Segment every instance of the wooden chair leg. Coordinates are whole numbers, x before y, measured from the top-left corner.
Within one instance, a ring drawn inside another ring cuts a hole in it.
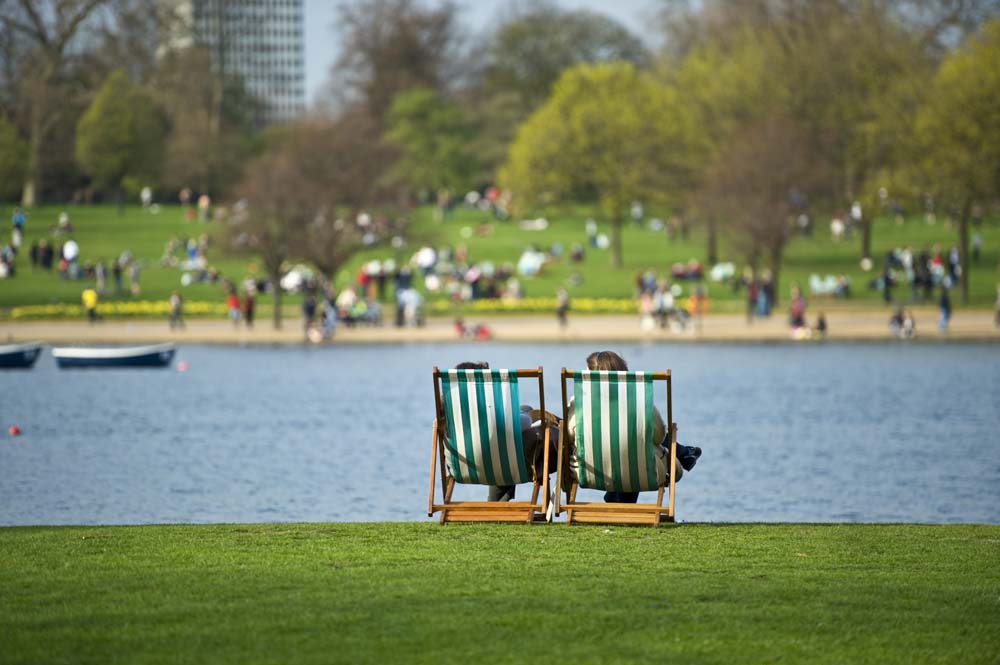
[[[437,419],[434,419],[432,429],[432,445],[430,467],[429,496],[428,497],[428,517],[433,516],[433,502],[435,490],[435,478],[437,457],[438,437],[438,426]]]

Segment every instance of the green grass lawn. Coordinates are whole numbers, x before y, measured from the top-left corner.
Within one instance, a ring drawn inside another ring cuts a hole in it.
[[[171,237],[197,237],[210,230],[210,225],[185,221],[181,207],[165,205],[157,216],[132,206],[119,216],[111,205],[68,207],[83,261],[111,260],[127,248],[143,261],[141,300],[164,302],[173,288],[179,288],[187,301],[223,303],[223,293],[218,285],[196,284],[181,288],[181,270],[159,265],[164,246]],[[459,208],[444,222],[435,222],[428,207],[414,211],[410,244],[400,251],[380,247],[357,257],[338,279],[341,286],[351,280],[361,262],[374,258],[405,260],[425,241],[437,246],[466,244],[472,261],[489,260],[497,264],[514,263],[526,246],[546,247],[559,242],[567,255],[572,243],[586,243],[584,224],[588,210],[578,207],[555,210],[545,231],[523,231],[513,222],[497,222],[487,213]],[[705,236],[698,227],[684,240],[669,241],[665,233],[629,224],[623,232],[625,266],[617,270],[610,269],[608,252],[588,248],[585,262],[573,265],[566,259],[548,264],[540,276],[521,280],[527,296],[553,298],[557,288],[568,283],[571,273],[578,272],[583,282],[570,290],[575,298],[632,298],[635,273],[650,268],[666,275],[672,263],[705,258]],[[810,238],[797,237],[791,243],[781,273],[781,289],[783,297],[794,280],[806,284],[810,274],[846,274],[851,278],[855,294],[850,304],[878,306],[880,294],[865,288],[874,275],[863,273],[858,264],[860,239],[836,244],[829,239],[828,219],[820,218],[816,233]],[[81,291],[93,281],[65,282],[54,272],[31,271],[26,249],[38,238],[47,237],[63,207],[49,206],[30,210],[24,252],[18,261],[19,273],[15,279],[0,281],[0,308],[53,303],[79,304]],[[878,266],[889,248],[908,245],[917,250],[925,244],[939,243],[946,249],[956,241],[958,233],[940,221],[932,227],[915,218],[900,226],[885,218],[875,224],[873,251]],[[971,287],[972,304],[984,308],[994,302],[1000,274],[1000,226],[994,221],[983,225],[983,254],[973,268]],[[243,257],[226,256],[210,247],[209,260],[222,273],[238,282],[246,275],[251,261]],[[741,296],[733,294],[728,284],[709,284],[713,311],[741,310]],[[9,238],[9,208],[3,208],[1,239]],[[133,297],[108,295],[102,302],[129,301]],[[722,244],[722,258],[736,261],[732,252]],[[268,308],[270,299],[262,297],[259,304]],[[298,299],[287,300],[293,313]],[[600,224],[600,232],[609,232],[607,224]],[[905,288],[899,286],[897,293],[905,298]],[[482,226],[485,236],[474,233]]]
[[[535,663],[998,663],[1000,647],[1000,526],[701,524],[648,528],[374,523],[110,527],[0,528],[0,663],[382,663],[386,662]]]

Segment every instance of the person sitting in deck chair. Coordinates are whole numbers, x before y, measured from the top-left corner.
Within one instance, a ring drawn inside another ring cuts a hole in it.
[[[537,478],[542,473],[543,455],[544,429],[542,425],[543,415],[529,405],[521,404],[520,409],[520,421],[525,461],[532,470],[533,475]],[[556,468],[558,438],[558,418],[551,414],[545,414],[549,423],[550,431],[550,440],[549,473],[555,472]],[[516,485],[489,486],[488,501],[499,501],[508,502],[514,500]],[[490,369],[489,362],[468,361],[457,364],[454,369]]]
[[[669,448],[666,429],[661,413],[654,407],[653,417],[654,439],[656,446],[655,456],[658,475],[667,479],[669,466]],[[625,360],[613,351],[599,351],[590,354],[586,360],[588,370],[629,371]],[[676,447],[675,482],[681,479],[684,471],[691,471],[703,452],[699,447],[682,445],[678,443]],[[574,444],[576,431],[575,412],[571,401],[566,431],[569,442],[568,450],[570,455],[569,465],[571,474],[575,476],[578,472],[578,463]],[[623,492],[607,491],[604,497],[605,503],[637,503],[639,492]]]

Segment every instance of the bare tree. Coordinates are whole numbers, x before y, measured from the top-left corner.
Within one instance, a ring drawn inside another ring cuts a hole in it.
[[[363,107],[355,107],[345,111],[332,123],[315,122],[304,126],[290,138],[296,152],[308,160],[306,177],[323,184],[318,198],[322,208],[306,227],[305,232],[299,239],[298,254],[312,263],[331,282],[349,259],[366,245],[381,240],[388,230],[378,218],[360,226],[357,222],[362,212],[368,210],[374,212],[375,208],[394,199],[395,191],[386,185],[383,176],[391,163],[395,151],[387,144],[378,140],[378,129]]]
[[[28,53],[23,59],[23,70],[19,75],[19,98],[26,107],[27,121],[28,149],[22,200],[23,205],[35,205],[39,196],[39,186],[43,176],[41,166],[47,140],[52,130],[61,119],[66,106],[61,99],[64,92],[61,79],[64,75],[67,62],[72,55],[72,45],[88,19],[106,0],[0,0],[0,24],[5,32],[18,33]]]
[[[821,180],[814,160],[809,156],[807,134],[782,112],[771,112],[763,120],[752,123],[736,133],[732,141],[722,149],[706,177],[700,198],[710,213],[728,221],[730,241],[756,270],[761,259],[766,261],[772,273],[775,292],[777,298],[782,259],[793,230],[793,216],[798,213]]]
[[[379,184],[384,166],[383,149],[374,139],[377,130],[364,113],[348,113],[333,123],[317,119],[307,120],[291,127],[266,153],[249,164],[236,192],[239,199],[232,217],[223,228],[223,244],[230,250],[259,257],[274,291],[274,326],[281,327],[281,288],[282,264],[293,258],[310,260],[329,280],[362,246],[366,229],[357,225],[357,212],[378,202],[382,190]]]
[[[426,9],[414,0],[361,0],[340,3],[338,26],[344,37],[341,52],[332,72],[332,88],[342,95],[341,103],[363,100],[372,116],[381,120],[388,111],[396,93],[415,87],[424,87],[443,92],[452,78],[452,68],[456,66],[457,22],[454,5],[446,0],[433,9]]]

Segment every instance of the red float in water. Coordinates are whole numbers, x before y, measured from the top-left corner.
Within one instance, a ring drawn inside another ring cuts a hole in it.
[[[8,428],[8,432],[10,436],[17,436],[22,433],[21,429],[17,425],[12,425]]]
[[[189,366],[188,362],[184,361],[180,361],[177,365],[177,371],[182,372],[184,372],[188,370]]]

